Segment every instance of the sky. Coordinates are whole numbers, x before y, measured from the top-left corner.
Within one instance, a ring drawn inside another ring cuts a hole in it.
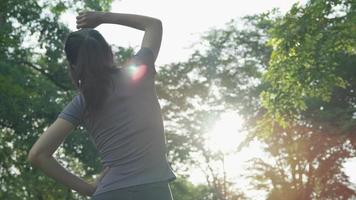
[[[185,61],[193,51],[190,47],[194,44],[198,42],[202,34],[212,28],[224,27],[225,23],[243,16],[265,12],[274,8],[278,8],[283,12],[287,11],[293,3],[299,2],[304,4],[305,0],[300,1],[294,0],[226,0],[180,0],[176,1],[168,0],[114,0],[112,7],[112,12],[128,13],[144,15],[157,18],[161,20],[163,24],[163,38],[160,52],[156,61],[157,67],[172,62]],[[103,24],[97,28],[104,36],[107,40],[110,43],[126,47],[131,46],[137,49],[141,42],[143,32],[138,30],[118,25]],[[69,25],[75,31],[75,22],[73,14],[66,14],[63,21]]]
[[[176,1],[168,0],[123,0],[119,1],[115,0],[112,5],[112,12],[127,13],[145,15],[157,18],[161,20],[163,24],[163,37],[160,52],[156,61],[156,66],[160,66],[174,62],[182,62],[187,60],[193,51],[192,45],[199,43],[201,35],[213,28],[222,28],[230,20],[249,15],[265,12],[274,8],[279,8],[283,14],[295,3],[305,4],[306,0],[228,0],[180,0]],[[118,25],[103,24],[97,28],[103,35],[109,43],[125,47],[131,46],[138,50],[143,36],[143,32],[138,30]],[[242,158],[243,156],[252,154],[259,155],[264,154],[255,145],[255,149],[246,149],[239,153],[227,158],[226,161],[227,168],[233,177],[238,176],[235,172],[243,170],[242,160],[249,158]],[[356,172],[352,169],[356,169],[356,158],[345,164],[345,171],[351,177],[351,181],[356,185]],[[62,21],[68,25],[72,30],[76,30],[75,25],[75,15],[72,13],[68,13],[62,16]],[[195,183],[203,183],[205,180],[202,173],[196,169],[192,169],[192,176],[191,181]],[[237,160],[239,160],[239,164],[235,165]]]

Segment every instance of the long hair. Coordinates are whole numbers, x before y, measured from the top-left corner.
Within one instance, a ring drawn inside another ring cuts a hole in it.
[[[86,105],[86,114],[91,115],[100,109],[108,95],[108,92],[112,82],[110,74],[116,70],[114,63],[113,54],[111,48],[100,33],[93,29],[81,29],[81,30],[70,33],[67,38],[65,44],[65,53],[70,66],[69,74],[75,87],[83,94]]]

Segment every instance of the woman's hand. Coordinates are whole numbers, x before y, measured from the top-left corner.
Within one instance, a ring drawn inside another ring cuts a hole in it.
[[[110,169],[109,167],[106,167],[99,175],[92,184],[89,184],[93,187],[87,189],[90,190],[87,192],[91,194],[88,196],[90,196],[94,193],[97,188],[97,186],[100,182],[102,179]]]
[[[89,11],[85,12],[81,12],[76,18],[77,29],[88,28],[94,28],[98,26],[102,23],[102,19],[104,14],[104,12],[92,11]]]

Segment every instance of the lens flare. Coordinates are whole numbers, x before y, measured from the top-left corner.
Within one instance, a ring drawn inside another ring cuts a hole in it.
[[[147,69],[147,66],[143,64],[138,65],[132,64],[127,67],[127,75],[130,79],[131,81],[136,82],[142,79],[146,73]]]

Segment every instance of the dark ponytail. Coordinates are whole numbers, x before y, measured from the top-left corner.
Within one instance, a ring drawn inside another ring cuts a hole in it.
[[[93,114],[101,108],[108,94],[109,90],[112,85],[111,74],[116,70],[113,59],[113,54],[111,48],[99,32],[93,29],[84,29],[71,33],[67,38],[65,45],[65,50],[67,58],[70,64],[70,76],[77,89],[83,94],[86,104],[86,110],[89,115]]]

